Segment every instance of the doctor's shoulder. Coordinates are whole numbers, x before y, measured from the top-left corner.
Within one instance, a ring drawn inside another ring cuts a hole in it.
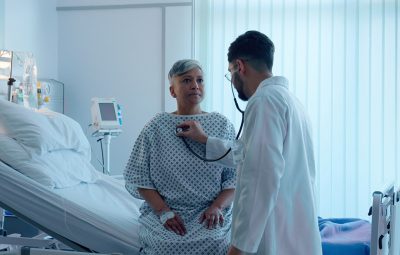
[[[271,85],[263,88],[262,90],[252,96],[248,102],[246,109],[246,112],[252,112],[256,109],[262,109],[267,110],[267,109],[279,112],[283,114],[287,109],[289,105],[288,101],[290,101],[290,94],[287,89],[280,86]]]

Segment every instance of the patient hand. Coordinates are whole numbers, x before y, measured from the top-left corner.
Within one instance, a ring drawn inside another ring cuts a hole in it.
[[[175,212],[175,217],[166,221],[164,225],[164,226],[167,230],[172,231],[179,235],[183,236],[187,233],[183,221],[179,215]]]
[[[211,205],[208,209],[203,212],[199,220],[202,225],[202,223],[209,229],[211,229],[216,228],[219,223],[221,227],[223,225],[224,219],[223,215],[220,209],[217,207],[213,205]]]

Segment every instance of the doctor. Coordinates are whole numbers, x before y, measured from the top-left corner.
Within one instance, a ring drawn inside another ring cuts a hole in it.
[[[222,155],[227,148],[232,147],[233,153],[218,163],[230,165],[237,163],[238,178],[234,201],[231,244],[228,255],[245,254],[274,255],[321,255],[322,251],[315,204],[315,166],[311,131],[308,117],[299,101],[288,89],[288,79],[272,75],[274,48],[273,42],[265,35],[256,31],[248,31],[236,39],[229,47],[228,56],[230,77],[241,99],[248,102],[245,112],[243,134],[238,142],[226,141],[206,135],[197,121],[186,121],[179,126],[190,126],[189,130],[178,134],[205,144],[207,157],[214,158]]]

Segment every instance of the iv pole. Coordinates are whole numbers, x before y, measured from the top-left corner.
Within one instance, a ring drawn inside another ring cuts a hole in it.
[[[105,133],[104,136],[106,147],[106,164],[105,162],[106,168],[106,172],[109,176],[110,174],[110,149],[111,137],[112,139],[111,133]]]
[[[8,83],[7,81],[8,87],[8,93],[7,100],[11,102],[12,102],[12,88],[13,84],[16,80],[13,78],[12,77],[13,58],[13,51],[11,51],[11,55],[10,68],[10,73]]]
[[[102,129],[98,130],[91,134],[95,137],[101,137],[98,141],[102,142],[103,139],[105,143],[105,155],[106,155],[104,159],[103,166],[104,172],[108,175],[110,175],[111,171],[110,166],[110,149],[111,139],[114,137],[118,136],[122,131],[121,129],[110,130],[106,130]],[[102,153],[104,156],[103,152]]]

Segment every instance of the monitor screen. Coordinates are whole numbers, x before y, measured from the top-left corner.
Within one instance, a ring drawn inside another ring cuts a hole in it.
[[[117,116],[116,116],[114,107],[114,103],[99,103],[99,107],[102,121],[115,121],[117,120]]]

